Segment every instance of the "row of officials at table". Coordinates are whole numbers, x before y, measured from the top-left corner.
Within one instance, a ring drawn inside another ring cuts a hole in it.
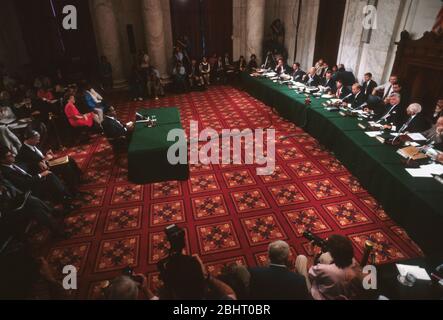
[[[379,85],[374,81],[371,73],[366,73],[362,82],[358,83],[352,72],[346,70],[344,65],[338,65],[337,69],[322,68],[318,63],[306,72],[301,69],[299,63],[294,63],[292,67],[287,66],[283,59],[279,59],[274,70],[277,75],[286,79],[290,76],[291,81],[302,83],[309,87],[319,87],[325,92],[338,99],[351,110],[360,110],[378,124],[382,125],[384,130],[399,134],[414,133],[422,133],[428,140],[425,144],[431,144],[435,149],[443,151],[443,95],[438,101],[431,119],[424,116],[422,112],[422,106],[417,103],[410,103],[408,93],[396,75],[392,75],[387,83]],[[438,159],[442,159],[441,153]]]

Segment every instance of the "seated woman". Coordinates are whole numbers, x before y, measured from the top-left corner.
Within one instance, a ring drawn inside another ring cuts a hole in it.
[[[94,123],[100,124],[99,119],[97,115],[93,113],[81,114],[75,105],[75,96],[72,94],[70,94],[67,99],[67,103],[64,110],[66,116],[69,122],[72,127],[93,127]]]
[[[93,86],[87,85],[86,84],[84,95],[88,107],[93,113],[97,114],[100,124],[103,120],[104,114],[104,110],[108,108],[107,107],[102,96],[91,87]]]

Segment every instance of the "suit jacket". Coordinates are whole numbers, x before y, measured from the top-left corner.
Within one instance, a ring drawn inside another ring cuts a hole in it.
[[[306,84],[306,85],[315,87],[320,85],[321,81],[321,78],[317,75],[315,74],[313,78],[311,79],[309,75],[306,75],[306,76],[303,82]]]
[[[40,172],[39,163],[45,158],[33,150],[28,146],[24,143],[23,145],[18,153],[17,158],[16,157],[17,162],[24,165],[30,174],[37,174]]]
[[[303,76],[307,74],[306,73],[300,69],[299,69],[296,71],[292,70],[291,76],[292,76],[294,81],[299,82],[303,82]]]
[[[340,80],[343,82],[343,86],[352,86],[356,81],[355,77],[353,73],[349,71],[338,71],[333,77],[334,81]]]
[[[321,81],[321,85],[325,87],[330,88],[333,93],[335,93],[337,89],[336,87],[336,83],[332,78],[328,80],[325,78],[324,77]]]
[[[342,87],[339,95],[339,89],[336,89],[336,94],[338,99],[343,99],[348,96],[352,92],[346,87]]]
[[[10,150],[15,154],[17,154],[22,145],[20,141],[16,135],[12,132],[11,132],[9,128],[5,126],[0,126],[0,144]]]
[[[266,300],[266,299],[285,300],[300,300],[309,299],[308,289],[307,291],[306,281],[304,277],[291,271],[284,267],[270,265],[272,266],[263,268],[254,268],[250,269],[251,278],[250,281],[250,289],[251,299]]]
[[[399,104],[394,107],[390,105],[388,105],[381,117],[377,120],[381,121],[380,120],[388,124],[390,124],[395,125],[397,130],[403,125],[406,113],[405,110],[406,109]]]
[[[23,191],[31,191],[36,189],[34,188],[38,188],[41,180],[39,176],[35,175],[35,176],[28,174],[21,173],[7,166],[0,165],[0,170],[4,178],[11,182],[15,187]]]
[[[397,128],[398,131],[402,133],[406,132],[413,133],[419,133],[429,129],[429,123],[421,113],[419,113],[413,118],[410,117],[405,120],[402,126],[403,127]]]
[[[126,136],[127,134],[127,130],[125,130],[125,126],[115,119],[105,116],[103,122],[102,121],[102,126],[104,133],[107,138],[114,139]]]
[[[362,105],[366,103],[367,99],[367,98],[363,92],[358,93],[360,94],[354,95],[349,100],[352,106],[351,107],[351,108],[356,109],[360,108]]]
[[[376,82],[372,80],[370,80],[368,85],[368,82],[364,82],[362,85],[362,92],[367,96],[372,95],[373,90],[378,86]]]

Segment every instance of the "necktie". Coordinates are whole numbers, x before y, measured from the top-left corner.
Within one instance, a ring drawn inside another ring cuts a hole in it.
[[[401,133],[403,133],[408,127],[412,121],[413,119],[413,117],[410,117],[409,119],[402,127],[399,131]]]

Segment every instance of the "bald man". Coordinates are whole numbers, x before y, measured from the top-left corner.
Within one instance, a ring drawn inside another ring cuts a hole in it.
[[[307,86],[311,87],[315,87],[319,86],[321,82],[321,78],[316,74],[316,70],[313,66],[311,69],[310,67],[308,74],[307,74],[303,77],[303,81]]]

